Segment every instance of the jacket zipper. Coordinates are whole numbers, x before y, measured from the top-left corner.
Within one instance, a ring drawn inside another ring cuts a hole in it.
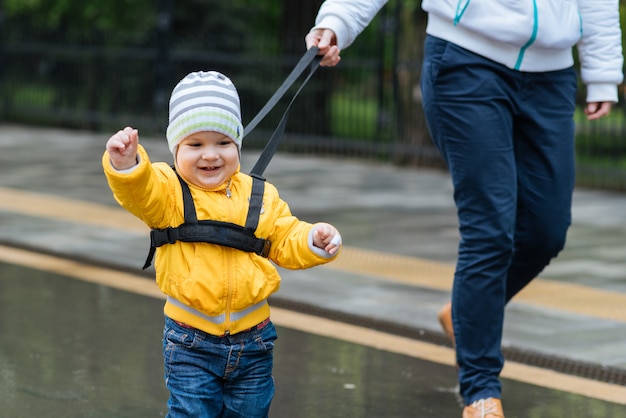
[[[233,263],[230,259],[232,256],[232,252],[226,251],[226,258],[227,284],[227,298],[226,302],[225,315],[225,330],[224,335],[230,335],[231,321],[231,308],[233,288],[233,280],[232,278],[234,274],[231,267]],[[233,204],[231,190],[230,188],[231,182],[229,179],[225,189],[226,199],[229,206],[229,218],[232,219],[233,212],[232,208]]]

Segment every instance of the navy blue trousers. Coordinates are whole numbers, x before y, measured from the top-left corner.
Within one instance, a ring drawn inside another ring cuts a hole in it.
[[[573,119],[577,81],[574,68],[551,72],[533,73],[515,71],[443,40],[429,36],[426,41],[421,83],[424,111],[432,138],[445,160],[451,175],[461,237],[452,293],[452,313],[461,392],[467,404],[482,398],[500,397],[501,387],[499,377],[503,364],[501,346],[504,311],[507,302],[541,272],[564,247],[567,230],[571,222],[571,203],[575,180]]]

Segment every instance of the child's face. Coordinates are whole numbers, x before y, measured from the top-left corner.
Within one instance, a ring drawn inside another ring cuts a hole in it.
[[[226,135],[211,131],[203,131],[191,135],[182,140],[177,149],[176,160],[178,169],[183,177],[195,185],[203,188],[214,189],[230,179],[239,166],[239,151],[235,142]]]

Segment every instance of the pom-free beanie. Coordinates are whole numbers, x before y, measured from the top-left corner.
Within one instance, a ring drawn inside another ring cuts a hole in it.
[[[213,131],[221,133],[231,138],[241,151],[243,128],[241,118],[240,101],[238,93],[234,85],[228,77],[216,71],[201,72],[191,72],[177,84],[172,93],[169,106],[169,123],[166,134],[170,151],[175,155],[177,147],[182,140],[193,133],[204,131]]]

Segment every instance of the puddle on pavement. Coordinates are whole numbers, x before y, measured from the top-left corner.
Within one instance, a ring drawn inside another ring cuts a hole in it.
[[[165,416],[166,391],[163,384],[161,351],[162,301],[37,270],[0,263],[0,416],[13,418],[50,417],[97,417],[136,418]],[[275,354],[276,393],[271,412],[272,418],[421,417],[456,417],[462,414],[453,388],[456,382],[453,368],[334,339],[278,327],[279,338]],[[556,418],[579,416],[596,418],[626,416],[624,406],[517,382],[505,380],[503,384],[507,417],[529,417]]]

